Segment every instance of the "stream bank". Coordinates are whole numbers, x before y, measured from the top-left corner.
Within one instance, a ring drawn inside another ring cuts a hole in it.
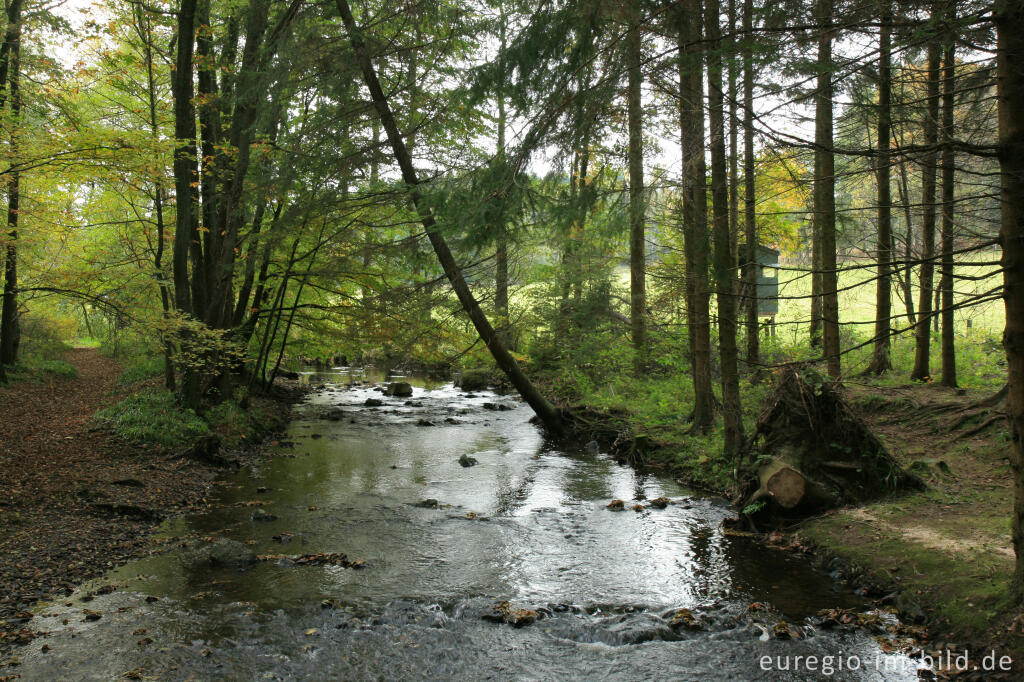
[[[1024,615],[1007,597],[1013,573],[1013,552],[1009,530],[1012,496],[1012,473],[1009,466],[1009,435],[995,410],[977,410],[992,394],[987,390],[953,390],[930,383],[896,387],[851,384],[847,387],[847,399],[900,465],[925,480],[928,490],[898,494],[870,503],[838,509],[787,528],[787,533],[765,533],[761,541],[808,558],[886,608],[895,609],[906,623],[927,627],[932,649],[954,644],[976,650],[995,650],[1018,661],[1024,660]],[[713,465],[721,444],[690,436],[677,428],[658,425],[666,419],[651,402],[637,397],[635,410],[616,410],[610,415],[626,441],[635,432],[645,436],[644,466],[659,468],[692,486],[734,499],[731,478]],[[569,395],[564,399],[579,404],[581,396]],[[578,409],[608,412],[608,408],[586,408]],[[660,398],[654,390],[651,400]]]
[[[25,380],[0,389],[0,507],[0,663],[17,647],[32,641],[31,615],[34,604],[72,594],[78,585],[126,562],[163,549],[151,539],[162,519],[203,509],[224,470],[182,453],[188,447],[169,449],[127,442],[96,426],[91,417],[99,410],[138,389],[140,385],[122,386],[117,381],[122,369],[117,361],[92,349],[74,349],[64,359],[77,368],[77,377],[42,376],[37,380]],[[253,397],[253,407],[266,417],[259,423],[252,422],[235,435],[258,444],[265,435],[286,425],[289,406],[301,397],[299,387],[287,388],[271,397]],[[230,458],[248,462],[259,456],[258,447],[231,451]],[[202,453],[215,454],[207,446]]]

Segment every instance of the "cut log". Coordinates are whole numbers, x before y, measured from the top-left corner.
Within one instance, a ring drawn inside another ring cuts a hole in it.
[[[795,508],[804,499],[807,489],[805,477],[782,459],[774,459],[762,467],[759,472],[761,487],[755,495],[758,499],[768,496],[780,507],[787,510]]]
[[[749,443],[750,465],[740,467],[739,476],[744,485],[737,500],[744,509],[756,501],[768,502],[756,507],[756,513],[788,517],[803,516],[845,504],[859,504],[901,490],[925,488],[923,481],[912,473],[903,470],[881,442],[845,401],[837,383],[811,369],[790,367],[781,370]]]

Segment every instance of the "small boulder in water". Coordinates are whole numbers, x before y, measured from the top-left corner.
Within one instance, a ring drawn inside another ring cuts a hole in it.
[[[591,440],[586,444],[585,448],[587,453],[592,454],[597,454],[599,451],[599,443],[595,440]]]
[[[673,612],[670,619],[670,625],[674,628],[684,628],[693,631],[701,630],[704,627],[700,620],[695,617],[689,609],[685,608],[680,608]]]
[[[240,542],[228,539],[219,539],[211,548],[209,552],[209,560],[211,564],[222,566],[241,566],[251,564],[257,562],[257,557],[247,546]]]
[[[409,397],[413,395],[413,388],[408,382],[391,382],[388,386],[385,392],[385,395],[399,397]]]
[[[490,621],[509,624],[515,627],[522,627],[531,624],[536,621],[540,614],[536,610],[521,608],[514,608],[507,600],[496,604],[492,607],[491,612],[485,614],[483,618]]]
[[[412,506],[423,508],[437,509],[439,507],[439,503],[437,499],[432,498],[428,498],[414,504]]]
[[[478,464],[478,460],[465,454],[463,454],[458,461],[461,466],[465,468],[471,467]]]
[[[431,427],[435,425],[433,422],[425,418],[421,418],[416,422],[417,426]]]
[[[256,508],[251,515],[251,520],[259,522],[268,522],[277,520],[276,516],[267,512],[260,508]]]
[[[382,400],[375,398],[367,398],[365,402],[364,401],[364,406],[369,407],[379,407],[384,405],[384,402]]]
[[[458,385],[464,392],[471,392],[485,390],[489,383],[489,371],[480,369],[478,370],[464,370],[459,378]]]
[[[784,640],[791,639],[796,639],[800,638],[800,633],[798,629],[790,626],[789,624],[784,621],[779,621],[773,628],[773,633],[776,639]]]
[[[619,499],[614,499],[608,503],[607,508],[612,511],[623,511],[625,507],[623,500]]]
[[[662,497],[658,497],[650,500],[649,505],[654,508],[660,509],[664,509],[668,506],[669,502],[668,498]]]

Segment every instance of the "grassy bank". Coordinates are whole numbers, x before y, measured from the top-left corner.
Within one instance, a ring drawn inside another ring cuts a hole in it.
[[[914,466],[926,476],[929,490],[860,507],[842,509],[803,524],[796,536],[838,557],[844,564],[861,569],[872,581],[899,591],[905,616],[922,619],[939,635],[951,642],[991,645],[1006,649],[1018,660],[1024,655],[1024,641],[1013,624],[1019,613],[1007,596],[1015,558],[1010,541],[1010,515],[1012,500],[1012,473],[1008,465],[1009,435],[1001,423],[976,435],[965,436],[985,415],[951,431],[949,425],[986,393],[972,392],[962,396],[934,385],[906,386],[883,397],[876,391],[859,387],[853,391],[869,422],[904,466]]]
[[[124,358],[123,370],[117,379],[115,393],[119,399],[94,415],[91,421],[93,428],[107,429],[118,438],[138,444],[186,450],[201,439],[211,436],[216,437],[222,449],[233,451],[245,450],[258,443],[264,435],[282,429],[287,423],[287,404],[265,395],[250,396],[242,389],[238,389],[233,399],[205,406],[200,413],[179,406],[175,394],[163,387],[162,377],[163,369],[162,358],[156,355],[141,353]]]

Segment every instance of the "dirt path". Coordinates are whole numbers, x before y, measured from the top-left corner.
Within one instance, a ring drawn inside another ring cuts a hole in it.
[[[125,444],[106,432],[89,430],[89,419],[97,410],[124,397],[116,382],[122,370],[116,361],[90,349],[73,349],[64,358],[79,370],[76,378],[55,377],[45,374],[0,388],[0,650],[27,637],[21,627],[27,608],[38,600],[56,597],[142,551],[155,522],[104,514],[102,504],[134,505],[140,508],[173,511],[198,503],[215,472],[176,457],[163,450]]]

